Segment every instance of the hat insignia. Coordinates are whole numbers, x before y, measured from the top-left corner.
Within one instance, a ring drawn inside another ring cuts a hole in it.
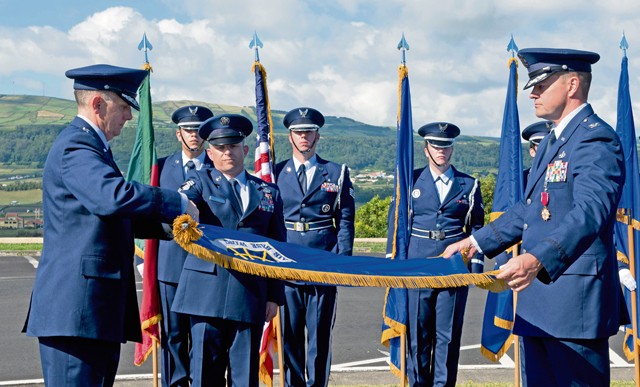
[[[195,115],[196,115],[198,109],[197,105],[196,107],[189,107],[188,109],[190,113],[190,114]]]
[[[443,134],[446,130],[448,126],[448,124],[438,124],[441,134],[442,132]]]
[[[299,113],[301,117],[302,118],[306,118],[306,116],[308,113],[308,109],[302,110],[303,109],[299,109]]]
[[[220,119],[220,123],[225,126],[228,126],[230,122],[230,119],[229,118],[225,116],[226,117],[221,117]]]

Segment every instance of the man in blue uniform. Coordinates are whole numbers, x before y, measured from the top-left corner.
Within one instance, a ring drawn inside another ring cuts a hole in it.
[[[277,184],[282,192],[288,242],[351,256],[353,246],[355,209],[353,188],[346,165],[337,164],[323,159],[316,155],[316,147],[320,137],[319,129],[324,125],[324,116],[315,109],[304,107],[291,110],[284,116],[283,123],[289,130],[289,141],[292,146],[293,157],[276,165]],[[337,288],[333,286],[288,282],[285,286],[285,303],[283,315],[284,366],[286,386],[324,386],[328,385],[331,362],[331,338],[335,317]],[[307,349],[305,352],[305,327],[307,332]]]
[[[422,126],[417,133],[425,140],[424,153],[428,160],[428,166],[414,171],[412,198],[413,213],[411,220],[412,228],[407,255],[408,259],[439,256],[450,243],[464,238],[484,224],[484,213],[480,185],[478,180],[455,169],[450,162],[452,156],[454,139],[461,133],[456,125],[444,122],[434,122]],[[468,292],[468,287],[436,289],[408,289],[407,360],[407,373],[411,386],[454,386],[456,382],[463,320]],[[469,263],[473,273],[483,272],[483,261],[480,255]],[[389,219],[394,218],[394,207],[390,206]]]
[[[224,386],[227,368],[230,385],[243,387],[258,386],[259,346],[264,322],[272,319],[276,314],[278,306],[283,304],[283,284],[279,281],[228,270],[189,254],[186,259],[172,308],[174,312],[186,314],[190,316],[192,345],[191,356],[192,386]],[[190,173],[180,190],[196,203],[200,211],[200,223],[208,224],[253,233],[281,241],[286,241],[282,202],[279,191],[276,186],[249,175],[244,169],[243,160],[249,150],[243,139],[252,132],[252,124],[247,118],[236,114],[223,114],[209,119],[200,126],[199,135],[210,143],[207,152],[215,167]]]
[[[498,276],[519,294],[513,333],[522,337],[525,366],[523,378],[528,385],[572,385],[609,386],[610,375],[608,337],[617,333],[620,322],[621,290],[618,276],[613,234],[617,206],[624,181],[624,163],[619,138],[611,127],[595,114],[587,100],[591,79],[591,65],[598,61],[599,54],[580,50],[535,48],[520,50],[518,55],[529,72],[529,80],[524,89],[533,87],[530,96],[534,101],[536,116],[553,122],[553,130],[540,144],[522,200],[496,220],[466,239],[447,248],[445,256],[467,248],[470,255],[479,250],[491,257],[522,240],[521,254],[512,258],[503,266]]]
[[[128,340],[141,341],[141,331],[133,272],[134,238],[158,237],[162,222],[169,222],[186,210],[191,216],[197,216],[197,208],[182,195],[175,191],[125,181],[113,158],[108,141],[119,135],[125,123],[132,119],[131,108],[140,109],[135,99],[138,87],[146,75],[146,71],[103,65],[95,65],[66,71],[66,76],[74,80],[75,97],[78,105],[78,115],[58,136],[49,152],[43,174],[44,245],[36,275],[26,327],[27,336],[38,337],[45,384],[85,386],[112,385],[117,371],[121,344]]]
[[[553,124],[552,122],[548,121],[540,121],[532,124],[526,127],[522,132],[522,137],[524,140],[529,142],[529,153],[532,159],[535,158],[540,141],[548,134]],[[530,168],[528,168],[523,171],[523,185],[526,186],[528,179]]]
[[[171,311],[171,308],[187,252],[174,241],[160,241],[158,253],[157,274],[163,316],[161,340],[162,352],[162,386],[189,386],[189,352],[190,346],[189,339],[190,323],[188,317]],[[211,167],[212,163],[204,151],[205,141],[198,136],[198,131],[200,124],[213,116],[212,111],[203,106],[189,105],[177,109],[172,115],[172,121],[177,124],[176,137],[181,146],[181,150],[158,160],[160,175],[159,179],[160,187],[177,190],[186,179],[187,173],[192,169],[198,170]]]

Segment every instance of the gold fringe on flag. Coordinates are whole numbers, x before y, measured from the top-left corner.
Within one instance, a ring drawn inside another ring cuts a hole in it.
[[[203,232],[197,228],[198,224],[188,215],[181,215],[174,220],[173,225],[174,240],[188,252],[200,258],[218,265],[224,268],[262,277],[284,280],[315,282],[345,286],[375,287],[412,288],[447,288],[474,285],[492,291],[501,291],[505,289],[504,281],[495,279],[496,271],[478,274],[473,273],[438,276],[410,277],[393,277],[376,275],[350,274],[269,266],[240,259],[235,259],[231,256],[207,249],[193,242],[199,240]]]
[[[498,352],[495,354],[483,346],[480,347],[480,351],[483,356],[489,360],[493,362],[498,362],[504,355],[513,343],[514,337],[511,333],[505,342]]]

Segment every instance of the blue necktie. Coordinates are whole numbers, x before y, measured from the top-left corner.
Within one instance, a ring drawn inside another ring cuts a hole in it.
[[[190,171],[193,169],[195,169],[195,163],[191,160],[189,160],[185,165],[185,176],[188,175],[189,171]]]
[[[306,194],[307,188],[307,183],[306,168],[304,164],[301,164],[299,167],[297,176],[303,195]]]
[[[239,183],[236,179],[231,179],[230,182],[232,186],[234,194],[234,195],[241,210],[244,211],[243,203],[241,197],[241,189]]]

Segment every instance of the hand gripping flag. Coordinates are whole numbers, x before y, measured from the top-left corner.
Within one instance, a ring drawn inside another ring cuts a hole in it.
[[[160,337],[160,328],[159,324],[162,318],[161,307],[157,285],[157,262],[158,240],[147,240],[143,242],[144,248],[140,249],[141,241],[137,241],[136,254],[140,254],[144,259],[142,304],[140,311],[140,316],[143,342],[135,345],[134,363],[139,366],[146,360],[152,350],[153,340],[159,343]],[[152,106],[150,92],[150,76],[151,68],[147,65],[146,69],[149,73],[139,88],[140,103],[140,109],[136,134],[136,138],[129,165],[127,176],[127,181],[134,181],[155,186],[159,185],[158,169],[152,120]]]
[[[626,178],[618,208],[617,220],[615,227],[615,239],[619,258],[622,262],[621,266],[628,264],[634,269],[633,275],[636,280],[640,274],[637,259],[640,253],[637,242],[640,235],[640,187],[636,138],[629,88],[628,61],[626,53],[622,59],[618,93],[617,119],[616,130],[620,138],[625,160]],[[636,357],[634,340],[638,339],[638,333],[633,331],[633,324],[626,324],[625,329],[625,339],[623,343],[623,350],[628,360],[632,360]],[[624,295],[629,315],[631,315],[632,296],[637,297],[639,291],[631,292],[624,288]],[[636,307],[639,301],[636,297]],[[637,319],[637,316],[632,316],[632,319]]]
[[[397,135],[397,142],[394,183],[394,190],[389,213],[389,226],[387,244],[391,250],[391,260],[398,262],[411,262],[407,258],[407,252],[411,229],[410,220],[412,211],[410,194],[412,190],[413,164],[413,134],[410,89],[407,66],[403,63],[399,68]],[[402,361],[401,340],[406,334],[408,310],[407,308],[408,296],[405,288],[389,288],[386,292],[383,316],[381,343],[390,348],[391,371],[399,377],[403,378],[401,365]]]
[[[508,60],[509,78],[502,127],[499,156],[499,164],[494,193],[491,217],[492,222],[521,199],[524,191],[523,182],[522,148],[517,103],[517,59],[513,57]],[[509,348],[513,339],[511,331],[514,319],[513,292],[508,289],[498,293],[488,293],[483,320],[481,343],[481,353],[490,360],[497,362]],[[510,253],[504,252],[495,259],[496,268],[505,263],[510,258]]]

